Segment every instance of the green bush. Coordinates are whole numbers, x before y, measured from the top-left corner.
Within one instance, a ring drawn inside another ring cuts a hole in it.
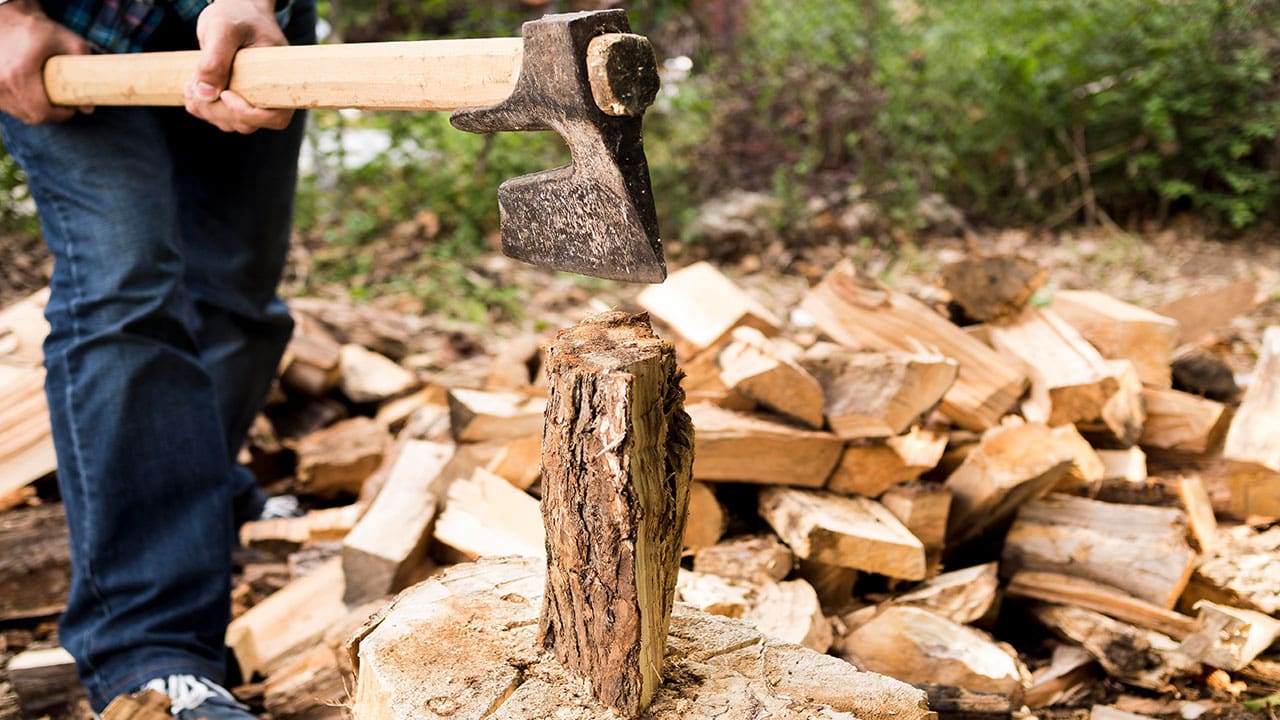
[[[718,114],[698,163],[706,172],[695,185],[703,191],[729,186],[769,189],[788,201],[845,187],[878,197],[907,223],[916,197],[938,191],[978,220],[1006,223],[1163,219],[1170,209],[1189,208],[1239,229],[1275,211],[1280,187],[1275,139],[1280,135],[1280,87],[1273,70],[1280,59],[1280,5],[1277,0],[1185,0],[1153,3],[1148,0],[949,0],[931,3],[890,2],[828,3],[815,0],[755,0],[747,14],[746,29],[733,52],[712,62],[711,100]]]

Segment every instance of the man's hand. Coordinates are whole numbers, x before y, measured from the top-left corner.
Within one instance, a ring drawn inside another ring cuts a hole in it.
[[[288,45],[287,41],[275,18],[273,0],[216,0],[201,13],[197,22],[197,35],[202,51],[196,71],[184,89],[185,105],[188,112],[227,132],[251,133],[261,128],[282,129],[289,124],[294,111],[287,109],[262,109],[253,106],[237,93],[227,89],[234,54],[241,48]]]
[[[91,51],[88,43],[69,30],[48,18],[35,0],[15,0],[0,6],[0,110],[28,124],[63,121],[75,114],[75,109],[52,106],[43,87],[42,71],[45,61],[51,56],[61,54],[86,54]],[[88,113],[91,108],[80,108]]]

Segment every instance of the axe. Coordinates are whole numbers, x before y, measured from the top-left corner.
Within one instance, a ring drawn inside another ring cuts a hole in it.
[[[507,180],[498,190],[503,250],[506,255],[535,265],[616,280],[658,283],[667,275],[641,132],[641,115],[657,94],[658,80],[653,51],[646,38],[631,34],[624,10],[554,14],[523,25],[521,38],[476,39],[241,49],[235,57],[229,87],[255,105],[266,108],[341,108],[415,110],[452,110],[451,124],[468,132],[555,130],[565,141],[571,153],[572,165]],[[56,105],[183,105],[183,85],[195,68],[198,51],[52,57],[43,69],[46,93]]]

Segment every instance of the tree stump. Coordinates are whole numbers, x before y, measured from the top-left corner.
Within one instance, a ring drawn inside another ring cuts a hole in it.
[[[640,715],[661,683],[666,636],[687,515],[693,453],[692,423],[684,410],[674,347],[654,334],[646,316],[614,312],[598,315],[559,333],[547,350],[549,387],[543,442],[543,516],[547,534],[547,583],[540,623],[540,643],[563,663],[589,681],[593,696],[628,718]]]
[[[357,674],[352,712],[355,720],[455,720],[553,718],[560,720],[617,720],[619,715],[592,697],[587,683],[538,646],[537,621],[545,582],[540,559],[503,558],[453,566],[440,575],[403,592],[392,605],[354,637],[348,647],[354,657]],[[860,671],[846,661],[766,637],[743,621],[708,615],[681,605],[673,610],[665,655],[666,677],[643,716],[647,720],[684,720],[691,718],[802,720],[937,720],[928,708],[925,692],[886,676]]]

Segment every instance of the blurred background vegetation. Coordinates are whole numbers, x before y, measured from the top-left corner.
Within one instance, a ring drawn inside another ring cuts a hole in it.
[[[646,144],[665,238],[679,251],[723,256],[752,249],[729,244],[712,247],[704,220],[709,208],[739,190],[766,206],[774,238],[786,244],[882,242],[940,224],[1053,228],[1100,224],[1128,229],[1158,226],[1177,213],[1191,212],[1225,235],[1275,221],[1280,185],[1280,0],[637,0],[626,4],[634,28],[655,41],[665,90],[646,118]],[[339,281],[355,296],[405,292],[422,300],[424,308],[466,316],[518,308],[519,299],[472,267],[476,256],[492,247],[497,227],[495,188],[503,179],[564,163],[566,153],[554,137],[513,133],[484,138],[453,131],[443,114],[313,113],[297,225],[311,266],[300,287]],[[326,0],[320,4],[331,42],[511,35],[522,21],[550,12],[623,5],[602,0]],[[37,232],[17,168],[0,154],[0,234]]]

